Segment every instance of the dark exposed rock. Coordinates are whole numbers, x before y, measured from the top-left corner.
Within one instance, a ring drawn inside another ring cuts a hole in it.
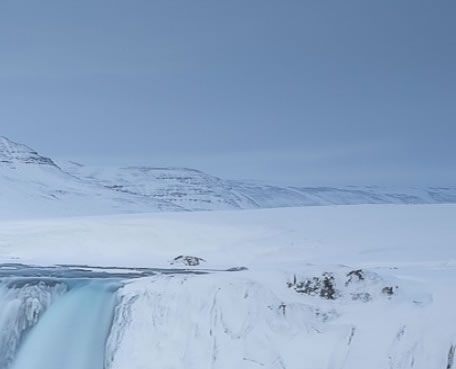
[[[360,292],[358,293],[354,293],[350,296],[352,296],[352,300],[364,302],[368,302],[371,301],[372,297],[370,293],[366,292]]]
[[[247,269],[249,268],[245,267],[241,266],[243,267],[232,267],[226,270],[226,271],[233,272],[244,271],[249,270]]]
[[[305,294],[313,296],[319,296],[326,299],[330,300],[334,300],[337,296],[337,292],[335,286],[335,278],[331,273],[325,272],[319,277],[314,277],[311,279],[307,279],[303,281],[297,281],[296,276],[294,276],[293,282],[288,282],[287,286],[290,288],[294,288],[296,292]]]
[[[177,256],[179,257],[174,258],[170,265],[173,265],[179,263],[184,265],[187,266],[197,266],[201,264],[201,262],[205,262],[205,260],[201,258],[193,256],[183,255]]]
[[[287,282],[288,289],[289,288],[290,288],[294,286],[296,286],[297,282],[297,278],[295,274],[294,273],[293,280],[292,282]]]
[[[394,288],[391,286],[387,286],[382,289],[382,293],[388,296],[392,296],[394,293]]]
[[[368,303],[378,298],[385,297],[392,299],[399,291],[399,287],[385,280],[379,275],[373,271],[360,269],[347,269],[341,273],[337,270],[333,272],[323,272],[319,271],[309,274],[310,270],[304,276],[295,274],[291,276],[286,283],[287,287],[300,294],[318,297],[328,300],[340,299],[360,303]],[[421,303],[413,301],[417,304]]]
[[[37,152],[29,147],[25,145],[16,143],[6,138],[7,137],[0,136],[0,163],[12,164],[16,163],[31,164],[44,165],[56,167],[58,166],[49,158],[42,156]]]
[[[323,285],[320,291],[320,296],[327,299],[335,299],[336,295],[335,283],[335,279],[333,275],[329,273],[324,273],[322,277],[322,283]]]
[[[360,281],[365,280],[365,278],[364,271],[361,269],[357,269],[359,270],[353,270],[348,273],[347,274],[346,276],[348,277],[346,282],[345,283],[346,287],[347,286],[351,283],[356,281]]]
[[[451,345],[449,350],[447,360],[447,364],[446,369],[452,369],[455,359],[455,349],[456,347],[453,345]]]
[[[316,308],[315,315],[320,321],[325,322],[327,322],[335,319],[340,316],[339,315],[336,310],[332,310],[324,311]]]

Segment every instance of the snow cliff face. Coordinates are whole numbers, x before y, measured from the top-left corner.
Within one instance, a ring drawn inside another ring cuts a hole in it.
[[[228,275],[178,276],[159,276],[131,283],[119,291],[120,300],[107,344],[106,365],[111,369],[152,368],[151,359],[157,367],[197,369],[203,367],[218,369],[253,369],[257,368],[278,369],[365,369],[434,369],[454,367],[455,330],[447,324],[438,324],[452,318],[452,312],[448,304],[449,299],[437,294],[433,295],[420,292],[408,281],[382,277],[375,273],[362,271],[361,278],[350,279],[350,271],[340,267],[309,266],[302,276],[289,274],[288,284],[284,275],[269,271],[265,273],[242,272]],[[313,279],[322,273],[333,275],[334,298],[328,298],[323,295],[295,291],[290,284]],[[452,289],[448,284],[444,287],[448,293]]]
[[[108,278],[87,280],[25,278],[17,280],[0,278],[0,369],[149,369],[154,367],[184,369],[198,369],[202,367],[217,369],[252,369],[256,368],[279,369],[326,369],[331,368],[370,369],[437,369],[454,367],[455,331],[452,322],[452,283],[445,278],[455,275],[453,270],[435,285],[409,278],[419,270],[402,270],[408,278],[399,278],[388,275],[387,269],[373,271],[333,265],[311,265],[294,270],[262,269],[233,272],[213,271],[197,275],[190,273],[163,274],[137,279],[112,280]]]

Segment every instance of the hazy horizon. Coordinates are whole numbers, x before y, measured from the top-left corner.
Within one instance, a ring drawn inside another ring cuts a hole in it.
[[[53,0],[37,2],[0,2],[0,134],[31,147],[52,158],[102,165],[135,165],[191,167],[225,178],[260,180],[286,184],[323,185],[377,184],[382,185],[451,185],[456,183],[456,123],[456,40],[455,3],[446,1],[323,2],[233,1],[228,3],[121,1],[82,1],[75,3]]]

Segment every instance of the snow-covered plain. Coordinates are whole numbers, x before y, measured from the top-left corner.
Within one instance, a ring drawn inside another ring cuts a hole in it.
[[[47,265],[64,264],[116,267],[155,267],[200,270],[204,274],[162,274],[136,279],[126,279],[115,293],[116,301],[111,329],[106,342],[105,367],[113,369],[149,369],[153,368],[194,369],[206,368],[333,369],[401,369],[405,368],[436,369],[455,367],[456,326],[454,322],[454,307],[456,288],[456,205],[361,205],[357,206],[332,206],[216,212],[166,213],[0,222],[0,262]],[[205,259],[200,265],[192,267],[177,264],[172,260],[181,254]],[[45,285],[42,299],[38,298],[33,311],[46,310],[50,302],[50,287]],[[29,313],[28,324],[33,326],[36,315]]]

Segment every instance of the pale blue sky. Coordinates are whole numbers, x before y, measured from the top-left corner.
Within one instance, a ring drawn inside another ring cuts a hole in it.
[[[231,0],[227,1],[45,0],[1,0],[0,5],[0,134],[27,144],[52,157],[71,158],[91,163],[191,166],[225,177],[262,179],[277,182],[309,184],[456,184],[456,4],[455,0],[307,1]]]

